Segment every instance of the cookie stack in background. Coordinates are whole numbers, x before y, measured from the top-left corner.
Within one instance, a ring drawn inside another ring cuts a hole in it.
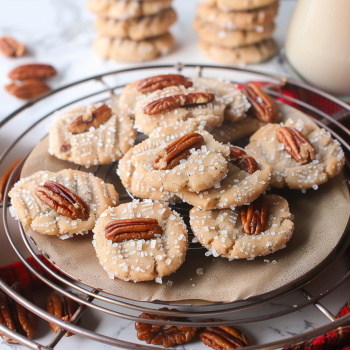
[[[177,18],[175,11],[171,7],[172,0],[131,0],[127,1],[123,0],[87,0],[87,6],[88,10],[96,14],[94,25],[98,33],[97,37],[94,44],[94,50],[103,58],[121,61],[132,62],[136,62],[150,60],[154,59],[158,56],[168,54],[174,43],[174,39],[168,30],[175,22]]]
[[[279,4],[278,0],[201,0],[197,7],[197,13],[193,25],[198,34],[200,39],[199,44],[200,48],[211,58],[216,61],[226,64],[241,65],[261,62],[273,56],[277,51],[277,46],[275,42],[271,37],[275,28],[274,19],[277,14]]]

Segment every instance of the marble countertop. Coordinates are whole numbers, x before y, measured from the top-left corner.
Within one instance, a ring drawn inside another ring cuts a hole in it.
[[[0,37],[6,34],[16,38],[28,46],[28,54],[18,59],[0,58],[0,85],[4,86],[8,82],[7,73],[17,65],[35,62],[52,64],[60,73],[48,83],[53,89],[83,78],[105,72],[136,65],[106,61],[94,54],[91,48],[95,34],[92,23],[93,16],[85,10],[85,0],[36,0],[30,1],[22,0],[0,1]],[[292,314],[266,321],[247,324],[239,326],[248,336],[252,344],[262,344],[301,333],[327,323],[328,319],[313,306],[309,306]],[[215,64],[200,52],[196,44],[197,39],[191,23],[195,12],[195,0],[175,0],[174,5],[180,18],[172,31],[176,38],[176,48],[172,53],[153,62],[139,63],[143,65],[184,62],[182,63]],[[115,318],[90,309],[83,316],[82,327],[127,341],[137,341],[133,322]],[[277,27],[274,37],[282,48],[290,16],[295,5],[295,1],[282,1],[277,22]],[[323,299],[322,303],[335,315],[349,297],[350,281],[346,282],[330,295]],[[64,338],[55,349],[108,349],[112,346],[97,343],[79,336]],[[324,289],[339,277],[344,270],[344,263],[340,260],[320,279],[306,288],[312,295]],[[0,89],[0,121],[13,111],[24,103],[7,94],[4,89]],[[264,312],[276,312],[306,300],[297,292],[264,307]],[[292,72],[275,57],[268,62],[250,67],[259,70],[287,76],[291,76]],[[42,344],[47,344],[53,335],[46,322],[41,321],[39,333],[35,340]],[[14,261],[15,257],[8,246],[8,242],[1,241],[1,266]],[[199,342],[178,347],[182,349],[209,349]],[[12,345],[0,340],[0,349],[23,349],[21,345]],[[6,139],[0,139],[0,147],[2,151],[11,138],[10,134]],[[37,305],[44,306],[44,297],[40,294],[36,296]],[[252,310],[249,315],[255,316]]]

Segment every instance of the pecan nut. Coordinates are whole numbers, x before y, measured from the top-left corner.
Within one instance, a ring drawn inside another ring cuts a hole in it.
[[[151,92],[162,89],[166,87],[173,86],[183,86],[187,88],[193,85],[192,80],[188,79],[182,75],[176,74],[170,74],[166,75],[160,75],[151,77],[138,81],[136,87],[138,91],[144,93]]]
[[[108,223],[105,228],[105,235],[108,240],[112,240],[114,244],[117,243],[128,240],[140,239],[149,240],[155,237],[159,236],[163,234],[163,229],[159,225],[157,219],[145,218],[138,219],[126,219],[114,220]]]
[[[310,161],[315,159],[315,151],[309,140],[304,136],[296,129],[292,127],[279,127],[276,131],[276,136],[279,142],[284,144],[286,151],[299,163],[306,163]]]
[[[171,169],[180,164],[180,161],[187,158],[191,153],[191,149],[199,149],[204,143],[204,139],[202,135],[198,133],[188,133],[171,143],[158,153],[156,155],[152,161],[152,165],[155,170],[162,170]]]
[[[144,108],[144,113],[149,115],[153,115],[168,111],[173,110],[180,107],[186,106],[203,104],[208,103],[214,100],[215,96],[213,93],[195,92],[197,93],[180,94],[172,96],[168,96],[154,101],[148,104]]]
[[[206,327],[199,335],[202,342],[206,345],[216,350],[236,349],[244,347],[250,345],[244,333],[235,328],[231,326],[219,326],[217,327]],[[208,322],[221,321],[218,319],[209,319]]]
[[[11,94],[21,99],[29,100],[40,96],[46,93],[51,90],[49,86],[44,82],[36,79],[27,79],[20,82],[14,82],[5,86],[5,89]]]
[[[186,326],[188,327],[183,327],[167,325],[156,325],[148,323],[140,322],[135,322],[135,328],[137,332],[137,336],[139,340],[144,341],[148,344],[161,345],[166,348],[186,343],[190,341],[196,334],[198,329],[195,327]],[[159,316],[159,315],[143,313],[139,316],[146,319],[162,320],[165,321],[189,321],[185,318],[168,316]],[[159,310],[165,311],[169,310],[166,308],[162,308]],[[178,312],[174,309],[170,311]]]
[[[6,186],[10,176],[19,163],[21,162],[22,158],[20,158],[11,164],[10,167],[9,167],[1,178],[0,181],[0,203],[3,203],[4,199],[4,195]],[[19,177],[19,173],[16,177],[17,178]]]
[[[64,321],[69,322],[72,318],[78,309],[80,305],[76,301],[69,298],[65,296],[63,298],[63,303],[59,295],[53,294],[48,297],[46,304],[46,311],[58,318],[62,319]],[[56,333],[60,332],[60,328],[55,324],[49,323],[52,330]],[[67,331],[65,335],[67,337],[74,335],[73,333]],[[78,326],[80,323],[80,319],[76,323]]]
[[[246,87],[241,90],[246,96],[248,100],[251,104],[252,111],[254,116],[258,119],[264,122],[269,123],[277,122],[279,118],[279,112],[274,102],[271,97],[262,90],[256,85],[251,83]]]
[[[43,79],[52,77],[56,75],[57,73],[55,69],[55,68],[50,65],[42,64],[29,64],[27,65],[23,65],[16,68],[11,71],[8,75],[9,78],[13,80],[17,80],[38,79]]]
[[[16,41],[16,40],[10,37],[3,37],[1,38],[0,39],[0,51],[4,56],[9,57],[22,57],[26,49],[25,45]]]
[[[254,158],[249,156],[247,156],[246,152],[242,149],[238,147],[234,146],[230,146],[230,159],[231,163],[235,165],[249,174],[253,174],[258,168],[258,164]]]
[[[77,195],[64,186],[60,184],[53,181],[48,181],[42,186],[40,185],[36,187],[34,191],[37,197],[49,207],[54,210],[59,214],[63,216],[68,217],[74,220],[79,219],[83,221],[88,220],[89,216],[89,211],[87,206],[85,202]]]
[[[15,331],[20,334],[25,336],[29,339],[32,339],[35,334],[37,330],[38,325],[38,321],[37,316],[30,311],[26,309],[21,305],[16,302],[0,290],[0,323],[4,325],[11,330]],[[34,303],[32,295],[29,289],[20,282],[13,283],[12,289],[18,293],[30,302]],[[11,344],[15,344],[17,342],[4,335],[0,334],[2,338]]]
[[[266,195],[261,195],[246,208],[246,207],[242,209],[241,214],[241,219],[243,231],[247,234],[251,235],[252,234],[259,234],[264,231],[267,219],[269,207],[269,203],[268,199]]]
[[[98,128],[101,124],[105,122],[110,118],[112,114],[112,109],[105,104],[96,109],[87,112],[80,116],[75,119],[69,124],[68,129],[72,134],[79,134],[88,131],[91,127]]]

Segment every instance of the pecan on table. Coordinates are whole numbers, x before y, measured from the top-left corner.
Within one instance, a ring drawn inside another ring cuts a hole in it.
[[[22,57],[25,52],[26,48],[24,44],[18,42],[14,39],[10,37],[4,37],[0,38],[0,51],[4,56],[9,57]]]
[[[21,305],[16,302],[2,291],[0,289],[0,323],[2,324],[11,330],[16,332],[26,337],[31,340],[35,334],[37,330],[38,325],[38,321],[37,316],[30,311],[26,309]],[[12,289],[18,293],[26,299],[32,303],[34,303],[32,295],[29,289],[20,282],[17,282],[12,285]],[[13,340],[2,334],[0,334],[1,337],[6,341],[11,344],[16,344],[17,342]]]
[[[11,164],[10,166],[3,175],[0,180],[0,203],[2,203],[4,202],[4,198],[5,190],[7,184],[10,177],[10,176],[19,163],[21,162],[22,158],[20,158]],[[17,174],[15,178],[16,182],[18,180],[19,174]]]
[[[184,327],[168,325],[157,325],[148,323],[140,322],[135,322],[135,328],[137,332],[137,336],[139,340],[144,341],[148,344],[161,345],[166,348],[185,343],[189,342],[196,334],[198,329],[196,327],[192,327],[188,326]],[[146,319],[162,320],[163,321],[187,321],[186,318],[167,316],[159,316],[159,315],[143,313],[139,316]],[[167,311],[167,308],[161,308],[160,311]],[[176,309],[170,311],[176,312]]]
[[[138,219],[126,219],[114,220],[108,223],[105,228],[105,236],[108,240],[112,240],[113,243],[117,243],[128,240],[140,239],[149,240],[155,237],[159,236],[163,234],[163,229],[159,225],[157,219],[145,218]]]
[[[231,163],[235,165],[249,174],[253,174],[258,168],[258,165],[256,161],[253,157],[247,156],[246,152],[242,149],[238,147],[234,146],[230,146],[230,159]]]
[[[112,110],[105,103],[103,105],[96,109],[91,112],[88,112],[78,117],[71,122],[68,127],[69,132],[73,134],[79,134],[88,131],[91,127],[98,128],[101,124],[105,122],[110,118],[112,114]]]
[[[149,115],[153,115],[168,111],[173,110],[180,107],[187,106],[203,104],[213,101],[216,96],[212,93],[196,92],[197,93],[180,94],[172,96],[168,96],[154,101],[148,104],[144,108],[144,113]]]
[[[49,86],[44,82],[36,79],[28,79],[18,82],[14,82],[5,86],[6,91],[18,98],[28,100],[36,98],[46,93],[51,90]]]
[[[171,169],[180,164],[180,161],[187,158],[191,153],[191,149],[199,149],[204,143],[204,139],[202,135],[198,133],[188,133],[172,142],[158,153],[155,156],[152,161],[152,165],[155,170],[162,170]]]
[[[88,220],[89,216],[89,212],[88,207],[84,201],[77,195],[64,186],[56,182],[52,181],[48,181],[42,186],[40,185],[36,187],[34,191],[37,197],[49,207],[54,210],[59,214],[63,216],[68,217],[74,220],[79,219],[83,221]]]
[[[246,87],[241,90],[246,96],[248,100],[251,104],[252,111],[254,116],[258,119],[264,122],[269,123],[277,122],[279,118],[279,112],[274,102],[271,97],[262,90],[259,87],[252,83],[251,83]]]
[[[269,203],[266,195],[261,195],[247,207],[249,208],[244,207],[241,212],[241,219],[243,231],[247,234],[251,235],[252,234],[259,234],[264,231],[267,219],[269,207]]]
[[[169,74],[167,75],[160,75],[151,77],[138,81],[136,87],[138,91],[144,93],[151,92],[162,89],[166,87],[173,86],[183,86],[186,88],[191,87],[193,84],[191,80],[187,78],[182,75],[176,74]]]
[[[207,327],[202,331],[200,332],[199,336],[202,342],[206,345],[216,350],[236,349],[244,347],[250,344],[249,343],[244,333],[235,328],[231,326],[219,326],[217,327]],[[208,322],[219,321],[219,319],[209,319]]]
[[[57,72],[53,66],[45,64],[26,64],[28,65],[23,65],[16,68],[11,71],[8,75],[8,77],[12,80],[17,80],[38,79],[42,79],[49,78],[54,76],[58,73]]]
[[[59,295],[53,294],[48,297],[46,304],[46,311],[60,319],[64,321],[69,322],[72,318],[75,313],[78,309],[80,305],[76,301],[69,298],[65,296],[63,298],[63,303]],[[60,328],[55,324],[49,323],[52,330],[56,333],[60,332]],[[67,331],[65,335],[67,337],[74,335],[73,333]],[[78,326],[80,323],[80,319],[76,323]]]
[[[296,129],[293,127],[279,127],[276,131],[276,136],[279,142],[284,144],[286,151],[299,163],[303,163],[303,164],[315,159],[315,151],[309,140],[304,136]]]

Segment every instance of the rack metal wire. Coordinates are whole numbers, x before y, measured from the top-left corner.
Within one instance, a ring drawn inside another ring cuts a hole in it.
[[[247,79],[268,81],[264,91],[283,102],[291,104],[310,115],[318,125],[328,130],[343,145],[347,160],[346,167],[349,171],[350,149],[350,131],[333,117],[341,116],[341,120],[350,115],[350,107],[333,97],[299,82],[292,81],[280,76],[253,71],[248,69],[219,66],[184,64],[137,67],[102,74],[73,83],[51,92],[25,105],[0,122],[0,135],[3,127],[14,121],[22,112],[68,89],[93,81],[102,84],[104,88],[90,93],[85,92],[73,101],[68,101],[54,110],[60,109],[85,100],[97,97],[107,93],[101,100],[106,99],[123,88],[130,79],[120,83],[122,75],[134,73],[152,75],[164,70],[171,71],[176,70],[201,76],[205,73],[214,71],[216,77],[219,70],[225,72],[225,78],[237,83],[244,83]],[[274,292],[255,298],[249,299],[243,303],[238,302],[228,303],[214,303],[207,306],[198,306],[188,305],[184,308],[180,306],[176,316],[195,318],[195,321],[171,321],[175,325],[182,326],[190,324],[194,326],[213,326],[252,323],[275,318],[290,314],[313,304],[328,319],[330,323],[299,335],[262,345],[246,347],[247,350],[260,349],[276,349],[317,336],[340,326],[350,321],[350,314],[338,319],[318,301],[335,290],[350,277],[350,269],[339,279],[316,295],[310,295],[305,288],[321,278],[328,269],[339,259],[344,257],[344,253],[349,245],[348,225],[338,245],[322,263],[301,278]],[[74,324],[88,307],[116,317],[136,322],[141,319],[132,312],[151,312],[166,316],[174,315],[172,311],[156,311],[160,305],[168,305],[169,303],[159,302],[148,304],[116,297],[103,292],[92,286],[83,286],[71,276],[54,272],[39,259],[37,251],[19,223],[20,234],[27,250],[35,260],[43,269],[59,282],[54,282],[39,274],[27,261],[13,239],[14,234],[9,227],[9,204],[6,199],[2,207],[4,228],[11,246],[29,271],[53,289],[77,301],[81,305],[71,321],[65,322],[46,312],[22,297],[0,280],[0,288],[16,301],[40,317],[59,326],[62,330],[45,346],[17,334],[0,324],[0,332],[32,349],[54,349],[67,331],[84,336],[96,341],[127,349],[153,349],[157,347],[130,343],[85,329]],[[274,313],[262,313],[253,317],[243,315],[247,311],[256,310],[298,291],[307,299],[305,301]],[[0,156],[0,170],[3,170],[5,162],[12,157],[13,151],[24,138],[29,133],[49,117],[55,111],[50,111],[32,123],[21,133],[15,139]],[[100,176],[105,180],[115,168],[116,164],[105,166],[97,166],[93,173]],[[10,176],[5,191],[5,199],[25,160],[24,158]],[[205,322],[204,318],[229,316],[230,320]],[[142,319],[142,322],[165,325],[167,321]],[[175,205],[176,209],[184,216],[188,210],[187,206]],[[128,201],[132,195],[126,192],[120,196],[122,201]],[[118,79],[118,84],[112,85],[105,81],[111,78]],[[73,295],[64,288],[74,289],[80,295]],[[202,249],[195,243],[190,245],[191,250]],[[114,311],[111,306],[121,306],[122,311]],[[317,97],[319,102],[317,107],[312,102]],[[93,302],[97,300],[103,302],[103,306]],[[333,112],[329,112],[330,105]]]

